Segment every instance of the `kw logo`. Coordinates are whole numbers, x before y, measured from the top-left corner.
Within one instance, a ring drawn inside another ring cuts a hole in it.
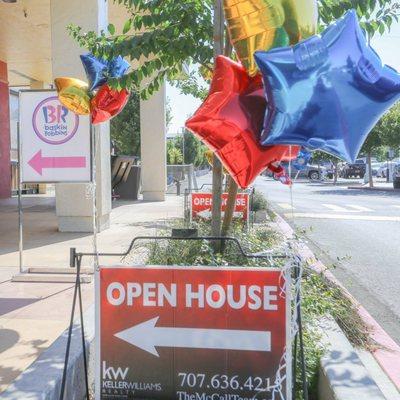
[[[123,368],[119,367],[116,369],[114,367],[108,366],[107,365],[105,361],[103,361],[103,379],[116,380],[120,379],[121,380],[125,380],[127,374],[129,370],[129,368],[121,369]]]
[[[57,107],[51,105],[47,105],[47,106],[42,107],[44,118],[46,124],[61,123],[61,122],[66,123],[66,117],[68,114],[68,110],[65,106],[57,105]]]

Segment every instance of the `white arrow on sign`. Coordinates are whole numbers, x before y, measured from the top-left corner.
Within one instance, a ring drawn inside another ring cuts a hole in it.
[[[180,328],[156,327],[159,316],[117,333],[114,336],[127,342],[158,357],[159,357],[156,346],[163,347],[228,350],[257,351],[271,351],[271,332],[264,331],[216,329]]]
[[[211,209],[207,209],[202,211],[197,212],[197,216],[201,217],[202,218],[208,219],[211,218],[212,214],[210,210]]]

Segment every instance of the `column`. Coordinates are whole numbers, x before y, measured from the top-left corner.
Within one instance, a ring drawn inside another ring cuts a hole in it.
[[[11,173],[10,150],[10,122],[9,99],[9,92],[7,68],[7,63],[0,61],[0,198],[7,198],[11,197]]]
[[[44,89],[48,87],[44,82],[34,80],[36,81],[31,81],[30,86],[31,89],[34,90],[39,90]],[[41,194],[46,194],[47,192],[47,185],[43,183],[40,183],[36,186],[38,186],[38,193]]]
[[[86,51],[79,47],[74,40],[70,38],[66,30],[66,26],[71,23],[77,24],[85,30],[93,30],[99,32],[107,27],[108,15],[108,2],[104,0],[51,0],[52,63],[53,77],[68,76],[86,80],[79,56]],[[92,202],[87,190],[87,184],[57,184],[56,189],[56,208],[60,231],[77,232],[92,232]],[[99,125],[96,130],[98,140],[97,151],[97,208],[99,220],[99,230],[109,228],[109,217],[111,210],[111,179],[110,156],[110,134],[109,123]]]
[[[143,199],[146,201],[164,201],[166,189],[166,123],[165,114],[166,88],[164,83],[159,91],[146,101],[141,100],[140,107],[141,137],[142,187]]]

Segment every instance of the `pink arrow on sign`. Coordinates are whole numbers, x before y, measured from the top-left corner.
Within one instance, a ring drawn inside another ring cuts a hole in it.
[[[68,168],[86,168],[86,157],[75,156],[67,157],[43,157],[40,149],[31,159],[28,163],[38,174],[42,175],[43,169]]]

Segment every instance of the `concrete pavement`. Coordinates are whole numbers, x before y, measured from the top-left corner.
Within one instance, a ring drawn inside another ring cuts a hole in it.
[[[292,211],[290,188],[260,176],[256,182],[256,188],[265,193],[274,209],[281,215],[295,228],[303,231],[312,249],[327,266],[333,266],[332,272],[353,295],[398,343],[400,343],[400,304],[398,300],[400,296],[400,270],[399,266],[400,252],[399,248],[400,238],[400,195],[396,192],[372,192],[354,189],[350,190],[345,186],[335,186],[323,183],[296,182],[292,189],[293,209]]]
[[[46,349],[47,349],[66,328],[69,322],[73,285],[62,283],[29,283],[11,282],[12,276],[18,272],[18,232],[16,199],[0,201],[0,271],[2,277],[0,281],[0,392],[2,391]],[[25,214],[25,254],[26,266],[33,266],[65,268],[69,265],[69,247],[77,247],[78,251],[92,251],[92,234],[71,234],[58,232],[54,206],[54,196],[28,196],[24,198]],[[98,241],[99,250],[117,252],[125,250],[134,236],[141,235],[153,235],[171,219],[183,216],[183,197],[167,196],[166,202],[115,202],[111,216],[111,228],[99,234]],[[82,285],[84,308],[89,307],[93,303],[94,289],[92,284]],[[100,260],[104,265],[122,261],[118,258]],[[132,263],[132,257],[123,261]],[[87,265],[91,265],[91,260],[86,260]]]

